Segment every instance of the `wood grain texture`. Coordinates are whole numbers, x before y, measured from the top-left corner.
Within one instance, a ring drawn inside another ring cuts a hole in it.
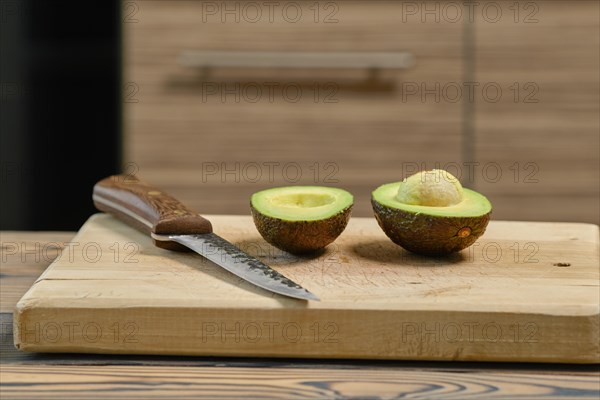
[[[0,255],[1,259],[0,266],[0,313],[12,312],[17,302],[46,268],[62,251],[75,234],[74,232],[21,232],[1,231],[0,236]]]
[[[152,1],[137,1],[136,22],[124,24],[125,124],[127,169],[134,168],[193,207],[208,213],[246,214],[248,198],[253,192],[277,185],[315,183],[340,186],[352,191],[356,199],[355,216],[371,216],[369,193],[381,183],[399,181],[416,166],[459,168],[465,185],[474,187],[490,197],[500,218],[514,220],[576,221],[596,223],[600,220],[598,163],[599,57],[599,15],[596,1],[477,2],[473,31],[464,30],[468,12],[465,6],[462,19],[451,23],[452,15],[443,11],[446,2],[416,2],[416,14],[407,14],[405,1],[339,1],[334,23],[315,23],[311,9],[303,8],[305,18],[292,24],[278,18],[273,23],[236,21],[231,15],[223,20],[219,12],[204,19],[201,1]],[[253,69],[214,69],[205,83],[201,72],[177,66],[178,55],[185,50],[241,50],[250,51],[410,51],[416,55],[416,66],[400,73],[384,73],[373,82],[365,71],[325,71]],[[248,101],[241,92],[257,84],[265,94],[268,90],[260,82],[300,83],[304,94],[299,102],[289,102],[278,90],[272,101],[264,94],[259,102]],[[461,99],[455,103],[444,90],[469,79],[477,83],[474,115],[463,114],[468,89],[463,87]],[[336,102],[314,101],[314,83],[322,85],[320,94],[329,93],[325,85],[334,84]],[[496,102],[483,97],[482,88],[489,83],[501,87],[503,97]],[[465,47],[471,40],[475,46],[473,59],[467,57]],[[473,143],[464,127],[475,124]],[[218,6],[235,9],[237,2],[221,2]],[[469,162],[479,163],[471,180]],[[414,83],[418,87],[416,95],[406,95]],[[465,155],[460,149],[473,146],[472,155]],[[466,76],[467,69],[474,68],[474,76]],[[503,15],[494,21],[498,7]],[[496,179],[497,166],[503,175]]]
[[[388,240],[373,219],[352,218],[344,234],[324,253],[314,258],[295,257],[269,246],[256,232],[250,217],[211,217],[216,232],[321,297],[322,302],[307,304],[267,293],[239,279],[197,255],[168,252],[152,247],[146,237],[106,215],[97,215],[88,222],[74,241],[102,249],[98,254],[76,256],[72,261],[63,257],[44,273],[18,304],[15,320],[15,342],[26,351],[262,356],[291,357],[569,362],[598,363],[598,227],[592,225],[502,222],[492,221],[478,245],[448,258],[431,259],[408,254]],[[114,248],[137,248],[133,253],[121,253],[116,262]]]
[[[134,175],[121,174],[104,178],[95,185],[93,191],[93,198],[96,209],[109,213],[133,227],[152,236],[154,244],[158,247],[170,250],[187,251],[186,247],[172,241],[162,239],[155,235],[203,234],[212,232],[211,223],[196,212],[189,209],[181,202],[164,191],[141,180]]]
[[[370,192],[380,184],[402,179],[399,163],[450,162],[460,159],[461,103],[423,102],[419,95],[406,96],[401,88],[408,82],[459,81],[462,73],[462,25],[449,23],[424,24],[419,21],[402,22],[402,2],[384,1],[362,2],[356,1],[338,2],[337,23],[315,23],[308,2],[301,2],[304,16],[298,23],[288,23],[278,16],[273,23],[263,20],[253,23],[222,21],[219,15],[203,20],[202,1],[138,1],[138,22],[124,25],[124,80],[137,90],[132,102],[125,102],[126,158],[140,174],[203,213],[247,214],[249,197],[254,192],[271,187],[294,184],[316,184],[341,187],[352,191],[356,199],[355,216],[373,216],[369,204]],[[374,82],[366,70],[213,69],[204,88],[201,72],[178,65],[179,53],[186,50],[223,50],[307,52],[386,52],[409,51],[416,56],[416,67],[403,71],[383,71]],[[281,92],[284,84],[301,86],[302,97],[296,102],[291,101]],[[258,84],[263,94],[259,102],[250,102],[239,92]],[[271,101],[265,81],[279,84]],[[219,6],[232,8],[244,3],[224,2]],[[294,2],[283,1],[281,7]]]
[[[372,398],[425,397],[440,396],[450,382],[462,382],[466,379],[479,385],[489,384],[486,394],[468,392],[474,385],[457,388],[457,398],[491,396],[520,399],[524,397],[597,399],[599,376],[597,365],[517,364],[511,363],[455,363],[337,360],[304,360],[197,357],[157,357],[147,356],[25,353],[15,349],[13,343],[11,314],[4,311],[13,308],[17,300],[27,289],[21,280],[33,282],[52,259],[51,254],[46,260],[42,250],[47,245],[69,241],[73,234],[45,232],[1,232],[2,243],[38,243],[39,262],[33,253],[28,253],[24,261],[14,262],[21,259],[21,254],[7,255],[8,259],[0,265],[0,302],[3,312],[0,316],[1,333],[0,364],[0,395],[4,398],[54,398],[58,397],[117,398],[130,397],[135,394],[141,398],[187,397],[200,398],[207,395],[205,382],[219,372],[221,380],[231,369],[238,378],[234,383],[219,381],[211,386],[213,390],[207,397],[239,397],[235,390],[242,388],[256,397],[267,398],[274,390],[276,377],[296,375],[295,379],[278,381],[279,398],[294,398],[295,393],[283,394],[287,388],[304,388],[304,398],[322,398],[321,393],[309,393],[311,389],[324,388],[329,398],[352,397]],[[255,379],[266,376],[272,384],[263,391],[258,390]],[[369,382],[358,387],[345,382],[355,382],[368,370]],[[176,376],[183,372],[188,379],[182,383]],[[427,395],[417,392],[425,383]],[[414,382],[408,382],[406,377],[418,375]],[[385,375],[385,380],[378,379],[381,372]],[[391,374],[395,374],[391,383],[387,380]],[[151,366],[150,376],[145,372]],[[503,379],[501,385],[496,377]]]
[[[480,15],[475,24],[475,76],[481,87],[487,84],[501,88],[501,98],[496,99],[495,88],[491,88],[487,99],[481,94],[476,101],[475,120],[476,133],[475,144],[476,161],[481,163],[476,177],[477,188],[488,195],[494,205],[497,218],[533,220],[584,221],[596,223],[600,220],[599,130],[600,92],[600,4],[595,1],[549,1],[517,3],[511,1],[479,2],[482,10],[489,4],[501,7],[504,15],[496,22],[486,22]],[[501,167],[502,176],[496,178],[497,170],[494,165],[485,173],[482,167],[493,163]]]
[[[2,387],[2,396],[13,398],[43,398],[49,394],[69,398],[73,393],[86,398],[120,398],[134,394],[136,398],[152,398],[162,396],[182,398],[236,398],[319,399],[366,398],[389,399],[409,398],[424,399],[430,398],[455,399],[482,398],[490,399],[555,398],[573,398],[596,399],[599,393],[596,377],[564,377],[558,381],[554,376],[538,375],[525,375],[497,372],[483,372],[458,374],[446,371],[427,372],[423,371],[385,370],[361,371],[358,377],[355,371],[343,369],[286,369],[226,368],[144,367],[143,371],[138,367],[116,366],[90,366],[85,368],[65,366],[11,366],[3,366],[3,375],[11,384]],[[112,390],[105,390],[108,384]]]

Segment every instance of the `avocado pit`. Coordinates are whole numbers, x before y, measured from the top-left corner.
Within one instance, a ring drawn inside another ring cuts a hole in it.
[[[413,175],[403,181],[399,187],[396,199],[401,203],[413,205],[429,206],[434,207],[446,207],[458,204],[463,200],[464,196],[463,188],[458,179],[446,171],[442,170],[432,170]]]

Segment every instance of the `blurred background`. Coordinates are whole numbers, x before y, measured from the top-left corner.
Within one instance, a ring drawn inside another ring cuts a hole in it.
[[[91,188],[99,177],[117,172],[121,167],[121,151],[123,136],[121,125],[122,106],[121,95],[121,41],[120,4],[117,0],[83,4],[75,1],[0,0],[0,184],[0,229],[76,230],[94,210],[91,201]]]
[[[370,192],[380,184],[396,181],[421,169],[444,168],[459,177],[464,185],[480,191],[492,201],[495,219],[599,223],[600,117],[600,10],[598,1],[328,1],[226,2],[162,0],[104,1],[96,5],[71,1],[47,2],[2,0],[1,139],[2,186],[0,220],[2,229],[76,230],[94,210],[90,198],[94,182],[115,172],[134,173],[171,193],[199,212],[210,214],[249,214],[249,195],[267,187],[301,184],[344,187],[355,195],[355,216],[371,217]]]

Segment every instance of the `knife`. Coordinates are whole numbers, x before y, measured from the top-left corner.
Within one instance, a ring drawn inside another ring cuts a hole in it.
[[[197,213],[189,209],[177,200],[161,190],[145,183],[133,175],[114,175],[97,182],[93,190],[93,200],[97,209],[111,214],[131,226],[151,236],[155,245],[160,248],[177,251],[192,250],[196,252],[230,272],[259,287],[278,294],[298,299],[319,301],[318,297],[257,259],[245,253],[235,246],[214,233],[210,222]]]

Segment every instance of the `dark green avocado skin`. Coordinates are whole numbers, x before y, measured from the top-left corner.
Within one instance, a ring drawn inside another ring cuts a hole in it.
[[[251,210],[254,222],[258,231],[265,240],[272,245],[280,249],[296,255],[307,254],[314,252],[323,248],[334,241],[343,231],[346,227],[351,215],[352,205],[344,209],[333,216],[326,219],[313,221],[288,221],[268,216],[261,213],[251,205]]]
[[[413,213],[385,206],[381,204],[372,198],[371,200],[375,216],[380,226],[387,236],[394,242],[407,250],[417,254],[432,256],[441,256],[462,250],[470,246],[484,233],[490,219],[491,213],[476,217],[444,217]],[[464,228],[471,228],[471,233],[466,237],[458,236],[459,231]]]

